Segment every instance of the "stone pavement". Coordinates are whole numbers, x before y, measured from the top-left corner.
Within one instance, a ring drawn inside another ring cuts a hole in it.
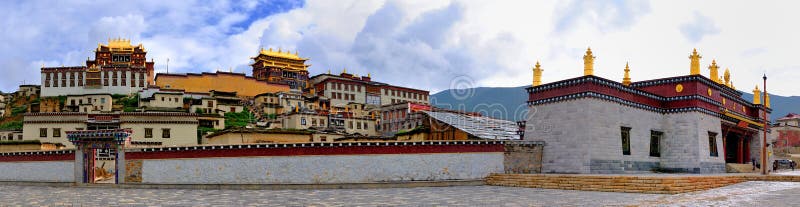
[[[673,195],[640,194],[559,190],[489,186],[428,187],[414,188],[350,189],[302,190],[210,190],[85,188],[0,185],[0,206],[235,206],[626,206],[630,205],[649,206],[790,206],[800,202],[800,197],[794,196],[800,193],[800,183],[782,182],[746,182],[721,188],[705,191]]]

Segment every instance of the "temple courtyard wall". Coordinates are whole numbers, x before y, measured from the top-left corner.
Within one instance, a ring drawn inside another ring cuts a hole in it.
[[[404,183],[421,181],[436,182],[465,181],[481,181],[492,173],[541,173],[541,162],[542,142],[466,141],[427,141],[423,142],[366,142],[226,145],[180,147],[137,148],[126,149],[124,157],[124,175],[119,175],[122,183],[134,185],[179,185],[298,184]],[[53,151],[21,152],[0,153],[0,181],[13,182],[75,182],[76,173],[82,173],[75,165],[75,150]],[[107,165],[106,169],[113,169],[113,165]]]

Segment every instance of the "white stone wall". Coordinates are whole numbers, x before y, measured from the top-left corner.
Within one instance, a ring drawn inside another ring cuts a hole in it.
[[[30,162],[0,162],[0,181],[23,181],[46,182],[74,182],[74,168],[73,161],[34,161]]]
[[[709,155],[708,131],[721,134],[721,123],[719,118],[698,112],[664,114],[626,106],[613,102],[598,99],[584,98],[550,104],[531,106],[525,134],[526,140],[545,141],[542,172],[549,173],[624,173],[648,171],[654,167],[688,171],[706,172],[716,170],[721,166],[724,173],[724,158],[722,154],[723,145],[721,135],[717,136],[717,147],[719,154],[716,158]],[[660,142],[660,157],[650,156],[650,145],[651,131],[664,132]],[[630,127],[630,155],[622,155],[621,127]]]
[[[142,183],[161,184],[313,184],[336,183],[360,183],[414,181],[471,180],[482,179],[492,173],[503,173],[503,152],[494,153],[456,153],[410,154],[363,155],[305,156],[251,157],[147,160],[142,160]]]
[[[131,141],[161,142],[163,146],[184,146],[197,145],[197,124],[186,124],[164,123],[122,123],[119,128],[130,128],[133,132],[131,136]],[[152,129],[152,138],[145,138],[145,131],[146,127]],[[163,138],[163,129],[169,129],[170,133],[170,138]],[[175,119],[181,119],[179,117]]]

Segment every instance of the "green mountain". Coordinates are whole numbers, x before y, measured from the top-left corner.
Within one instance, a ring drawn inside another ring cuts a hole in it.
[[[513,121],[524,120],[527,112],[527,93],[525,90],[526,86],[518,87],[483,87],[463,89],[450,89],[439,92],[431,96],[431,104],[438,107],[456,110],[478,112],[486,116]],[[791,112],[797,113],[800,112],[800,96],[781,96],[772,94],[770,97],[773,110],[771,117],[772,120],[782,117]],[[743,92],[743,98],[746,100],[752,100],[752,94]]]

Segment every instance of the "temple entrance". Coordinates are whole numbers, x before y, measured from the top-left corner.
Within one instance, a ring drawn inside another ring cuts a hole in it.
[[[76,146],[75,161],[75,183],[122,183],[125,181],[119,177],[124,177],[125,173],[124,144],[130,140],[131,131],[126,129],[108,129],[102,130],[67,131],[67,138]]]
[[[750,158],[751,149],[752,134],[740,128],[729,126],[727,127],[723,126],[723,129],[728,129],[723,131],[724,154],[725,162],[728,163],[735,163],[744,164],[752,162]]]
[[[738,134],[732,134],[727,136],[725,142],[725,153],[726,153],[725,157],[726,163],[738,163],[742,164],[750,162],[749,157],[749,139],[746,138]]]

